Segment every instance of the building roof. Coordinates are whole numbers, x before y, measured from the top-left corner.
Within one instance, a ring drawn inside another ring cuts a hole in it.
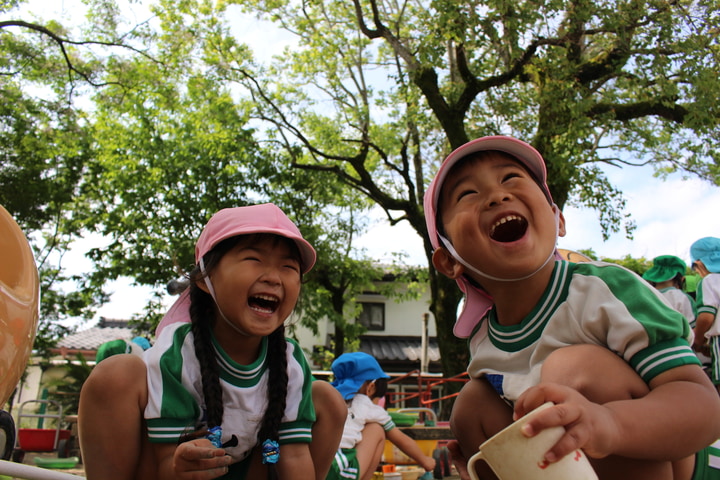
[[[132,329],[128,325],[128,320],[108,319],[101,317],[97,325],[67,336],[59,341],[57,345],[57,350],[80,351],[96,351],[99,346],[106,342],[119,339],[131,340],[134,336]]]
[[[408,371],[416,369],[420,370],[422,357],[421,336],[396,336],[362,335],[360,339],[360,351],[367,353],[376,358],[385,371]],[[428,343],[428,350],[429,370],[432,372],[441,370],[440,361],[440,352],[436,337],[430,337]]]

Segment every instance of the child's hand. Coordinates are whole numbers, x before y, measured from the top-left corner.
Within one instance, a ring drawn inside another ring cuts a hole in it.
[[[428,456],[424,456],[422,460],[421,466],[426,472],[430,471],[430,472],[434,471],[437,461],[433,458]]]
[[[563,426],[566,432],[545,457],[546,461],[553,462],[578,449],[582,449],[591,458],[602,458],[612,453],[612,448],[619,433],[611,410],[601,405],[591,402],[575,390],[558,384],[542,383],[537,386],[529,388],[516,400],[513,418],[518,419],[546,402],[553,402],[555,405],[540,412],[523,427],[523,433],[528,436],[533,436],[543,429],[555,426]]]
[[[225,454],[225,450],[214,447],[210,441],[206,439],[197,439],[179,444],[175,450],[173,457],[173,468],[179,478],[190,480],[201,480],[217,478],[228,472],[228,466],[231,462],[231,457]]]
[[[451,440],[447,445],[448,450],[453,463],[461,480],[471,480],[467,469],[467,459],[463,455],[459,443],[455,440]]]

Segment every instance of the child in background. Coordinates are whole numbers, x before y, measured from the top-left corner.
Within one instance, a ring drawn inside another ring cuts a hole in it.
[[[694,300],[685,291],[685,274],[687,267],[684,261],[677,256],[669,255],[662,255],[653,259],[653,266],[642,275],[643,278],[660,291],[674,309],[683,314],[692,328],[695,324],[696,309]]]
[[[720,392],[720,324],[717,320],[720,309],[720,239],[713,237],[704,237],[693,243],[690,250],[693,268],[702,278],[697,287],[696,295],[697,315],[695,330],[695,348],[699,350],[709,348],[711,360],[711,379]]]
[[[315,263],[315,251],[293,224],[276,205],[266,204],[221,210],[209,220],[196,244],[196,267],[190,274],[190,285],[169,311],[154,345],[138,363],[133,355],[114,355],[98,365],[82,389],[79,418],[81,444],[88,480],[130,479],[219,478],[247,479],[274,478],[317,480],[325,477],[342,432],[341,424],[347,410],[334,408],[333,399],[338,396],[327,382],[314,382],[303,353],[295,342],[284,337],[284,323],[295,307],[300,291],[302,277]],[[316,421],[314,403],[324,410],[323,433],[312,438],[321,420]]]
[[[565,233],[565,220],[547,188],[545,162],[533,147],[512,137],[486,137],[469,142],[451,153],[441,166],[426,193],[424,207],[435,269],[458,283],[466,298],[454,328],[455,336],[468,338],[471,352],[470,377],[454,404],[450,425],[458,442],[448,445],[462,477],[468,479],[465,460],[477,451],[479,445],[509,424],[547,401],[555,403],[526,425],[523,432],[529,436],[551,426],[563,426],[567,432],[544,456],[550,463],[582,447],[601,480],[688,480],[710,468],[705,449],[720,436],[720,401],[688,342],[689,324],[660,297],[660,293],[627,269],[602,262],[571,263],[557,258],[556,239]],[[481,479],[497,478],[484,462],[476,463]]]
[[[145,337],[135,336],[132,340],[118,339],[106,342],[99,346],[96,355],[96,364],[111,356],[119,354],[133,354],[141,357],[144,355],[144,351],[150,348],[150,343]]]
[[[653,266],[642,275],[644,279],[661,292],[670,305],[687,319],[691,329],[690,343],[693,344],[696,313],[695,299],[686,292],[686,279],[685,274],[687,267],[684,261],[678,257],[671,255],[664,255],[653,258]],[[710,359],[705,352],[695,350],[696,354],[703,365],[709,365]]]
[[[685,292],[685,274],[687,267],[684,261],[678,257],[671,255],[657,256],[653,261],[653,266],[642,275],[643,278],[660,291],[672,307],[683,315],[689,323],[691,330],[695,328],[696,310],[695,299]],[[706,354],[707,352],[696,351],[696,354],[703,365],[709,365],[710,359]],[[689,339],[692,344],[694,337],[694,333]]]
[[[428,472],[433,472],[436,460],[425,455],[415,441],[397,428],[389,414],[377,403],[386,395],[388,375],[383,371],[374,357],[362,352],[341,354],[331,365],[334,376],[333,385],[348,403],[348,412],[339,449],[332,464],[327,480],[366,480],[372,478],[374,472],[381,459],[386,439],[390,441]]]

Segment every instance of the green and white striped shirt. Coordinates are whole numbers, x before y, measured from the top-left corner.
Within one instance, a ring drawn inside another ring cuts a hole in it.
[[[201,369],[194,351],[193,336],[190,323],[177,323],[165,327],[153,347],[146,351],[144,358],[148,368],[148,380],[149,396],[145,413],[150,441],[156,443],[176,443],[181,436],[192,431],[204,419],[205,405],[202,389]],[[227,442],[234,434],[240,442],[238,446],[225,448],[235,461],[240,461],[247,457],[257,442],[257,437],[267,405],[268,370],[266,356],[273,353],[267,351],[267,339],[264,339],[258,359],[251,365],[242,365],[234,362],[213,338],[216,356],[220,369],[220,380],[223,397],[224,411],[222,425],[222,441]],[[297,443],[309,443],[311,439],[311,429],[315,416],[311,393],[312,374],[302,351],[295,341],[287,339],[287,360],[288,382],[286,407],[279,434],[280,444]]]
[[[688,341],[690,333],[689,325],[682,315],[669,306],[658,291],[650,286],[634,273],[618,265],[600,262],[576,263],[557,261],[550,281],[542,297],[531,313],[519,325],[503,326],[498,323],[494,309],[478,324],[469,341],[472,358],[468,370],[471,377],[487,375],[500,394],[509,401],[515,401],[526,389],[539,383],[541,367],[550,354],[562,347],[578,344],[594,344],[606,347],[624,358],[646,382],[665,371],[681,365],[700,364]]]

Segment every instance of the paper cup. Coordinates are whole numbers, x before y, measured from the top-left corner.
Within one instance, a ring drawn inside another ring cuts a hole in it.
[[[500,480],[597,480],[598,478],[585,455],[581,450],[577,450],[554,463],[548,463],[543,459],[546,452],[561,438],[565,431],[563,427],[559,426],[545,429],[532,437],[526,437],[521,431],[522,426],[537,412],[554,404],[547,402],[507,427],[480,445],[479,452],[472,456],[468,462],[468,470],[473,480],[479,480],[474,466],[477,461],[482,459],[487,463]]]

